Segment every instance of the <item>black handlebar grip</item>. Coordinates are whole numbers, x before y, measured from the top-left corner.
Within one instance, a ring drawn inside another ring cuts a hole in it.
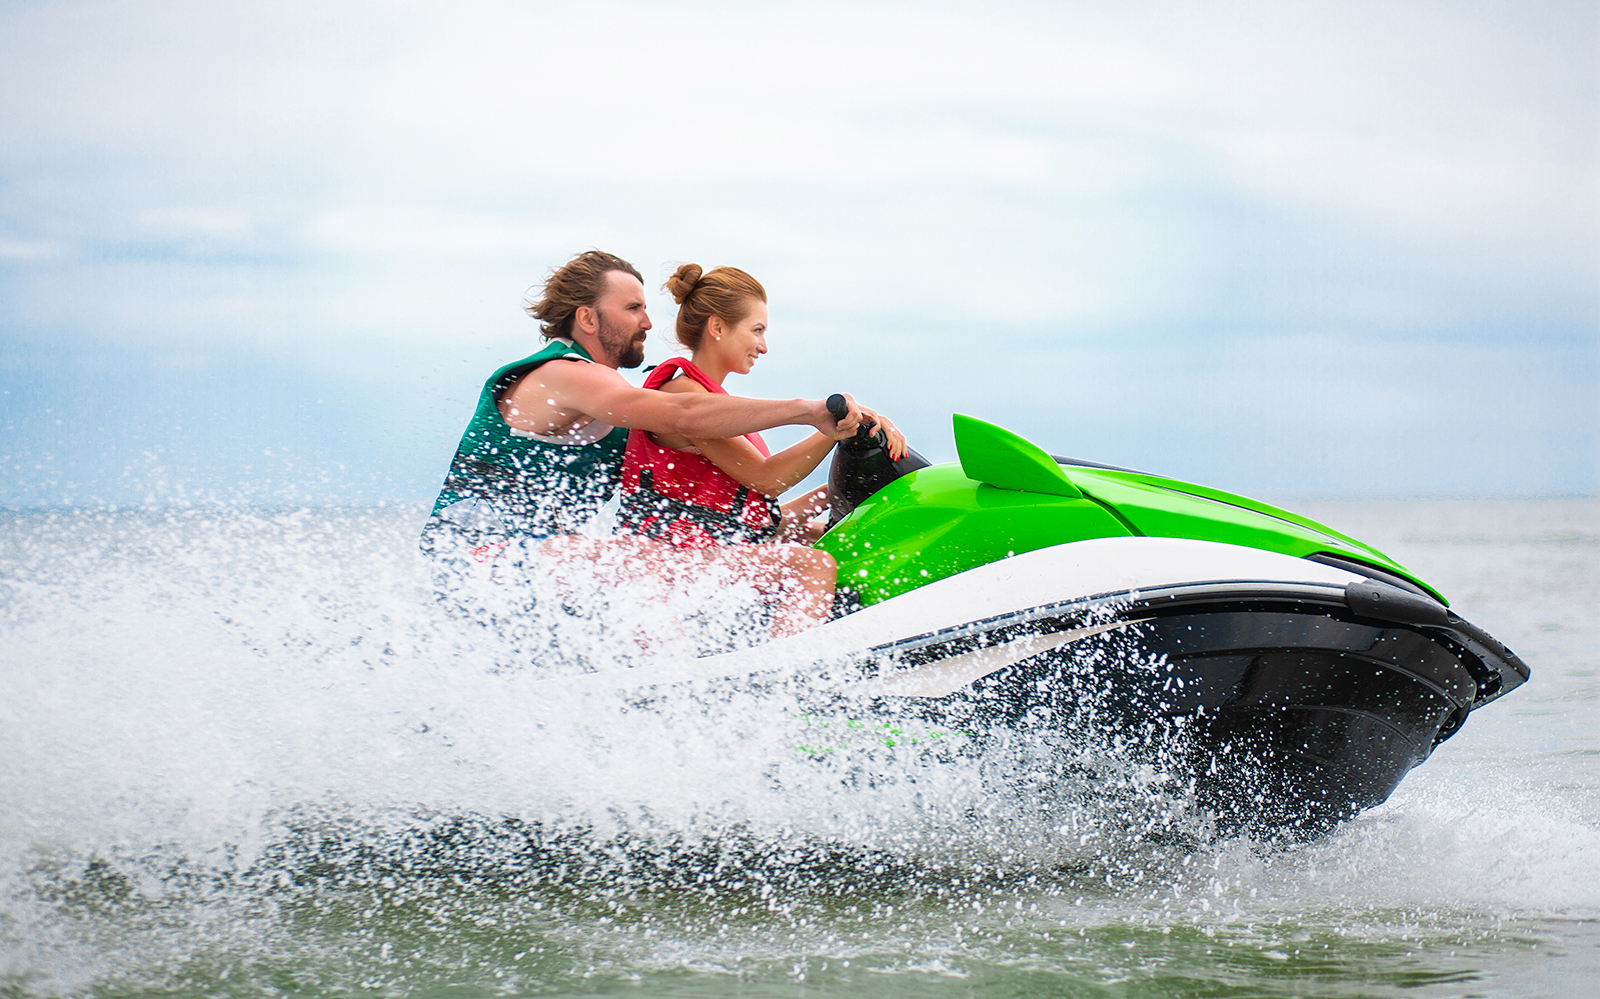
[[[825,404],[829,412],[837,422],[845,417],[849,411],[848,403],[844,395],[836,393],[828,397]]]

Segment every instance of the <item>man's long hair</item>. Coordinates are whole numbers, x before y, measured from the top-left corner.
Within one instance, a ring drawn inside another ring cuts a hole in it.
[[[576,309],[585,306],[593,307],[607,288],[606,273],[613,271],[621,271],[632,275],[642,283],[642,277],[633,265],[619,257],[599,250],[590,250],[578,254],[551,273],[543,287],[540,298],[525,307],[527,312],[541,322],[541,334],[547,339],[572,336]]]

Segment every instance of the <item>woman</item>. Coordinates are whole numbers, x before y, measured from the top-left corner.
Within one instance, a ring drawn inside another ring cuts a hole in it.
[[[623,462],[621,527],[681,548],[704,549],[732,545],[750,548],[727,556],[760,564],[764,591],[780,596],[773,634],[790,634],[829,619],[837,570],[831,555],[805,547],[822,533],[812,518],[827,508],[827,487],[815,489],[779,507],[777,497],[810,474],[832,449],[836,439],[819,432],[774,456],[758,433],[736,438],[703,440],[631,430]],[[726,266],[705,272],[696,264],[684,264],[664,285],[680,307],[675,330],[678,341],[692,352],[690,360],[672,359],[653,369],[644,386],[669,392],[726,392],[722,385],[729,373],[747,374],[766,349],[768,314],[765,289],[745,271]],[[893,458],[904,453],[904,437],[880,417]]]

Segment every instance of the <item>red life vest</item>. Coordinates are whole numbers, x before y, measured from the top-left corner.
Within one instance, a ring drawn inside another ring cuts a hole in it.
[[[774,499],[743,485],[701,454],[661,446],[653,442],[645,431],[632,429],[623,456],[619,528],[682,547],[699,548],[764,541],[776,534],[781,522],[781,510]],[[711,392],[727,395],[726,390],[686,359],[671,359],[655,367],[646,378],[643,388],[658,389],[679,370]],[[764,457],[771,453],[758,433],[744,435]]]

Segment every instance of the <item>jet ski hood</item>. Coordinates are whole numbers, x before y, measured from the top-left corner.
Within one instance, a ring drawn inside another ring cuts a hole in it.
[[[1095,538],[1146,537],[1200,540],[1247,547],[1322,562],[1446,603],[1437,591],[1381,551],[1315,521],[1250,498],[1162,476],[1051,455],[1025,439],[990,423],[957,414],[953,420],[959,463],[928,466],[899,477],[862,501],[817,543],[840,563],[839,583],[867,606],[991,561],[1068,542]]]

